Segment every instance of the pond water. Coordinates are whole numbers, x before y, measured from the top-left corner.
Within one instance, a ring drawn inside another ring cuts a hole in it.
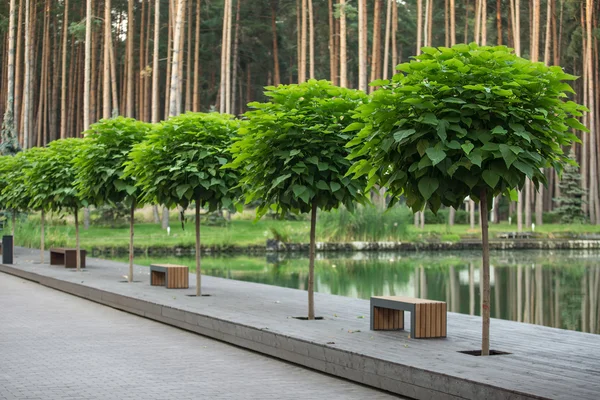
[[[600,251],[527,251],[499,251],[491,253],[491,313],[492,317],[600,334]],[[480,316],[480,294],[479,289],[481,262],[481,252],[451,252],[387,253],[364,252],[347,254],[319,253],[315,264],[315,291],[364,299],[374,295],[393,295],[418,297],[447,301],[449,311]],[[202,264],[203,274],[220,277],[300,289],[306,289],[308,278],[308,259],[306,255],[268,254],[264,256],[203,256]],[[134,262],[143,265],[154,263],[175,263],[194,266],[194,257],[157,257],[147,258],[139,256]]]

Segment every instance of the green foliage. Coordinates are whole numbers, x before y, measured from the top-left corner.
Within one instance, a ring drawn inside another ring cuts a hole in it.
[[[352,212],[343,207],[329,212],[323,212],[319,214],[319,221],[321,236],[328,241],[340,242],[363,241],[373,242],[382,241],[399,241],[407,238],[407,228],[410,218],[410,211],[406,207],[400,206],[395,206],[385,211],[371,205],[359,206]]]
[[[124,176],[125,164],[128,160],[129,153],[134,145],[141,142],[153,126],[148,123],[137,121],[131,118],[117,117],[112,119],[104,119],[92,125],[89,130],[85,132],[86,139],[82,141],[81,151],[75,161],[77,169],[77,176],[76,185],[80,196],[89,203],[98,206],[108,203],[113,205],[122,201],[130,207],[133,200],[138,204],[141,191],[135,185],[135,176]]]
[[[581,175],[578,170],[578,168],[575,164],[574,154],[571,151],[570,157],[573,161],[573,163],[566,166],[559,184],[561,192],[561,196],[553,200],[560,206],[553,211],[560,216],[560,223],[564,224],[579,223],[585,223],[589,222],[582,208],[586,202],[585,198],[588,192],[581,187]]]
[[[50,156],[48,148],[34,147],[23,153],[28,160],[28,168],[23,169],[22,173],[29,200],[29,208],[37,211],[48,210],[50,205],[49,201],[53,198],[55,189],[52,182],[46,174],[47,162]]]
[[[24,173],[30,165],[30,161],[25,153],[21,152],[14,156],[8,155],[0,157],[0,205],[7,209],[19,212],[23,212],[28,210],[30,200],[26,177]]]
[[[50,195],[47,204],[47,208],[53,211],[62,211],[67,208],[70,211],[80,208],[87,204],[81,200],[75,185],[76,177],[76,169],[73,161],[78,155],[84,140],[73,138],[56,140],[48,144],[48,151],[45,153],[46,157],[40,157],[37,164],[36,173],[43,175],[49,184]],[[36,191],[36,187],[31,187],[32,192]]]
[[[231,147],[236,159],[228,167],[239,168],[242,174],[241,183],[246,189],[246,202],[258,201],[257,218],[262,217],[272,205],[277,214],[284,215],[289,211],[304,213],[311,211],[313,203],[322,210],[329,210],[343,204],[352,210],[355,201],[364,202],[363,182],[353,180],[345,176],[351,164],[346,157],[350,153],[344,146],[358,128],[348,116],[357,106],[367,102],[367,96],[359,91],[336,87],[326,81],[311,80],[302,84],[284,85],[267,87],[266,95],[272,101],[265,103],[250,103],[255,110],[244,114],[250,120],[240,130],[242,138]]]
[[[410,62],[399,65],[400,72],[390,81],[376,82],[381,88],[374,93],[372,102],[359,108],[359,116],[368,122],[349,146],[353,148],[351,158],[368,157],[355,163],[351,170],[355,176],[372,175],[367,190],[376,183],[387,187],[396,202],[401,194],[405,196],[407,205],[415,211],[427,206],[436,212],[442,204],[459,208],[467,195],[478,201],[483,188],[495,196],[501,193],[509,194],[511,189],[523,187],[527,176],[537,185],[547,180],[539,168],[552,166],[560,171],[563,164],[570,162],[561,147],[578,140],[568,129],[587,129],[576,120],[586,108],[564,99],[574,90],[564,81],[575,80],[574,76],[564,73],[560,67],[549,67],[517,57],[509,48],[459,44],[449,48],[423,48],[423,53]]]
[[[190,112],[169,119],[161,123],[149,133],[146,140],[134,146],[126,167],[126,176],[133,176],[143,193],[143,200],[172,207],[179,205],[185,208],[194,200],[200,200],[202,206],[207,206],[210,211],[233,206],[238,197],[238,192],[232,189],[239,183],[237,171],[220,168],[232,160],[229,148],[239,123],[230,115],[214,113],[194,113]]]

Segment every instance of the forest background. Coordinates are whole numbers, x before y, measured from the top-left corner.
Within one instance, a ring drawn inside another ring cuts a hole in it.
[[[589,222],[600,224],[600,204],[598,182],[600,143],[597,139],[600,123],[597,117],[600,110],[598,28],[600,2],[591,0],[280,0],[142,0],[132,1],[110,0],[11,0],[0,3],[0,117],[3,146],[15,139],[23,149],[43,145],[58,138],[77,137],[97,120],[119,114],[154,123],[185,111],[216,111],[240,114],[247,110],[247,102],[264,100],[263,86],[301,82],[310,78],[327,79],[340,86],[372,91],[367,82],[392,77],[396,65],[419,53],[422,46],[445,46],[473,41],[489,45],[508,45],[525,58],[563,67],[568,72],[582,77],[574,83],[573,99],[591,109],[580,121],[590,128],[590,133],[579,133],[582,142],[574,147],[574,155],[580,166],[578,182],[584,193],[581,206]],[[515,216],[519,228],[543,224],[543,213],[557,208],[556,198],[563,196],[556,172],[547,168],[549,187],[538,191],[528,183],[515,203],[504,198],[504,208],[496,207],[494,220],[499,220],[498,210],[503,210],[503,216]],[[465,205],[474,211],[472,202]],[[451,224],[454,213],[448,213]]]

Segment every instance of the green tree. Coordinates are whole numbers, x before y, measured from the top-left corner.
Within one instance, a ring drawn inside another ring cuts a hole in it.
[[[20,152],[15,155],[6,155],[0,157],[0,177],[0,204],[6,209],[11,211],[12,220],[11,227],[11,233],[14,237],[16,224],[16,213],[28,211],[30,198],[26,183],[26,178],[24,172],[29,166],[29,161],[24,152]]]
[[[41,212],[40,225],[40,261],[44,264],[45,236],[45,212],[50,209],[49,202],[52,198],[54,189],[51,184],[50,180],[45,176],[45,169],[47,165],[46,160],[48,157],[49,148],[39,147],[34,147],[23,153],[28,160],[28,168],[25,168],[22,172],[24,179],[27,195],[29,199],[28,207],[32,210]]]
[[[142,200],[171,207],[180,206],[185,209],[194,201],[195,205],[197,297],[201,295],[200,221],[200,207],[207,207],[209,211],[232,207],[237,200],[239,192],[233,189],[238,183],[239,177],[235,171],[220,169],[232,159],[229,148],[239,123],[231,115],[214,113],[195,113],[191,112],[174,117],[157,125],[156,129],[150,132],[146,140],[134,146],[125,170],[127,176],[133,176],[142,192]]]
[[[356,176],[372,175],[367,190],[376,183],[386,186],[394,204],[401,195],[415,212],[428,206],[434,213],[443,205],[458,208],[466,196],[482,203],[483,277],[482,307],[483,311],[482,354],[489,355],[489,317],[490,313],[488,215],[492,196],[514,193],[513,189],[522,188],[527,176],[536,186],[547,183],[541,168],[552,166],[561,172],[563,164],[571,162],[561,149],[579,139],[568,128],[587,129],[575,119],[585,108],[565,99],[573,90],[565,81],[575,80],[574,76],[564,73],[561,67],[548,67],[541,63],[533,63],[517,56],[508,47],[480,47],[473,43],[456,45],[451,48],[422,48],[423,54],[397,67],[401,72],[390,81],[378,81],[371,84],[382,87],[374,93],[372,102],[360,108],[359,113],[368,122],[349,146],[354,147],[351,157],[368,156],[351,167]]]
[[[308,291],[308,319],[314,319],[314,268],[316,209],[329,211],[342,204],[352,210],[355,201],[362,202],[367,200],[361,188],[365,185],[345,176],[351,164],[347,158],[348,150],[344,147],[353,134],[356,124],[352,124],[350,114],[357,106],[368,102],[364,92],[337,87],[326,81],[310,80],[304,83],[266,88],[266,96],[272,101],[265,103],[251,103],[250,107],[256,109],[245,114],[249,121],[240,131],[242,138],[231,147],[236,159],[229,167],[237,167],[242,175],[241,184],[246,190],[246,203],[258,201],[257,219],[262,217],[270,208],[282,216],[289,212],[300,213],[311,213],[310,248]]]
[[[37,179],[45,179],[49,186],[50,195],[47,200],[47,206],[49,210],[56,212],[63,212],[67,210],[73,213],[75,221],[76,243],[76,259],[77,271],[80,271],[80,246],[78,213],[80,208],[88,204],[80,198],[76,185],[76,169],[74,161],[82,147],[84,139],[69,138],[52,141],[48,146],[48,150],[45,157],[40,157],[37,161],[36,172],[42,176]]]
[[[578,166],[573,163],[566,166],[563,172],[559,186],[561,190],[561,196],[553,200],[559,205],[554,211],[561,216],[560,222],[564,224],[581,223],[585,223],[589,222],[583,210],[582,206],[585,202],[587,191],[581,187],[581,175]],[[574,156],[571,151],[570,158],[574,161]]]
[[[114,206],[118,203],[122,202],[130,208],[129,274],[128,281],[133,282],[133,264],[134,250],[133,246],[134,228],[134,213],[136,208],[140,203],[141,189],[135,186],[135,176],[124,176],[125,164],[128,160],[129,153],[134,145],[143,141],[153,125],[130,118],[117,117],[112,119],[104,119],[92,125],[89,130],[84,133],[86,138],[79,154],[75,161],[77,172],[76,186],[82,199],[95,206],[101,206],[106,204]]]

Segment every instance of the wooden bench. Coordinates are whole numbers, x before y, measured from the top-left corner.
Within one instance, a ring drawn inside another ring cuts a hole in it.
[[[371,330],[404,330],[404,311],[411,312],[411,338],[442,338],[446,337],[447,324],[447,310],[445,302],[417,298],[394,296],[375,296],[371,298]]]
[[[67,268],[76,268],[76,249],[72,248],[50,248],[50,265],[63,265]],[[86,250],[80,249],[80,267],[85,269]]]
[[[170,289],[183,288],[187,289],[189,286],[189,269],[187,266],[168,264],[150,264],[150,284],[154,286],[165,286]]]

